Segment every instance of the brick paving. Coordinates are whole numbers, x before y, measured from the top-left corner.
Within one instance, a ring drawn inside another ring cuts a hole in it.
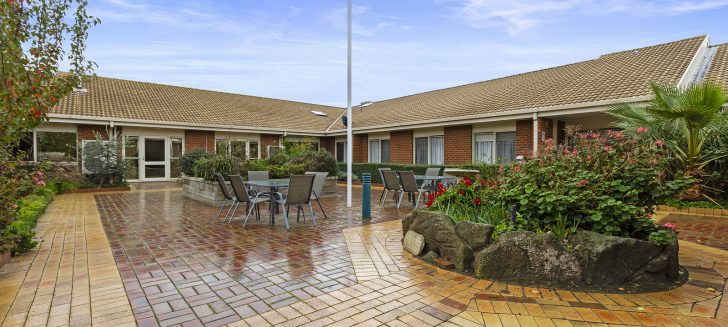
[[[64,195],[55,200],[37,228],[44,240],[39,249],[14,261],[0,272],[0,316],[3,325],[88,325],[137,324],[141,326],[229,326],[435,326],[596,326],[631,325],[654,326],[728,326],[728,301],[721,301],[728,273],[728,252],[688,242],[681,242],[681,264],[691,272],[689,282],[673,291],[638,294],[606,294],[523,287],[476,279],[425,264],[402,250],[400,218],[411,210],[375,205],[372,222],[363,222],[358,215],[359,202],[352,211],[345,208],[341,197],[323,200],[329,219],[319,219],[315,227],[310,221],[292,222],[290,232],[281,225],[267,226],[267,215],[243,230],[239,222],[227,225],[214,221],[217,209],[184,198],[175,184],[164,190],[142,187],[132,192],[92,195]]]
[[[678,238],[684,240],[728,251],[728,216],[715,216],[693,215],[682,213],[670,213],[660,220],[661,223],[673,223],[677,225],[679,231]]]

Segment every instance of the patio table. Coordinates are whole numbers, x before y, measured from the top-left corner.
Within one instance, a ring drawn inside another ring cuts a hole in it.
[[[270,224],[275,226],[275,214],[277,205],[275,201],[275,192],[280,188],[284,188],[289,187],[290,181],[289,179],[269,179],[271,180],[249,181],[246,182],[247,185],[252,185],[257,186],[263,188],[270,188],[271,199],[269,207],[270,207]]]
[[[415,175],[416,182],[417,181],[421,181],[424,183],[431,181],[432,181],[433,186],[435,185],[434,181],[435,182],[443,180],[448,180],[455,179],[455,177],[453,176],[438,176],[434,175],[430,176],[426,175]]]

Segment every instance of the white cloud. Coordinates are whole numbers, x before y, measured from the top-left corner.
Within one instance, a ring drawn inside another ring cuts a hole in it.
[[[550,20],[556,20],[560,17],[573,14],[586,15],[600,15],[617,12],[637,16],[672,15],[685,14],[728,6],[728,0],[698,0],[694,1],[684,0],[647,1],[629,0],[566,0],[562,1],[552,0],[454,0],[443,3],[457,3],[456,10],[456,17],[472,27],[479,28],[497,27],[505,29],[510,35],[517,35],[534,28]]]

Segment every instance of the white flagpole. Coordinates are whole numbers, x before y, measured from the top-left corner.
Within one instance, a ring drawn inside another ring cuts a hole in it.
[[[352,0],[348,0],[348,9],[347,13],[348,19],[347,42],[347,121],[347,207],[352,208],[352,173],[353,151],[353,134],[352,127],[353,123],[352,114]]]

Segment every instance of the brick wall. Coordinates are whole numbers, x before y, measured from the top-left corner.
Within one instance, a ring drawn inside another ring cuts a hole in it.
[[[520,155],[527,156],[532,154],[533,146],[533,121],[530,119],[526,120],[520,120],[516,121],[516,155],[519,156]]]
[[[335,137],[320,137],[319,139],[320,145],[320,149],[325,150],[334,155],[335,153],[336,142]]]
[[[102,125],[86,125],[78,124],[77,127],[77,138],[79,141],[84,140],[95,140],[96,138],[95,133],[99,133],[103,139],[108,139],[107,129],[110,127]],[[122,132],[122,127],[118,126],[114,128],[118,134]]]
[[[467,125],[463,126],[444,127],[444,156],[445,164],[463,164],[472,162],[472,125]]]
[[[353,157],[353,163],[368,163],[368,134],[353,134],[353,152],[352,150]]]
[[[280,145],[279,140],[280,142],[280,135],[270,134],[262,134],[260,135],[261,139],[261,157],[264,158],[267,156],[267,147],[270,145],[276,147]]]
[[[396,131],[390,132],[390,157],[392,163],[411,164],[414,162],[413,153],[413,130],[406,130],[404,131]]]
[[[185,130],[185,151],[189,151],[198,148],[205,148],[209,154],[215,152],[215,131],[191,130]]]

